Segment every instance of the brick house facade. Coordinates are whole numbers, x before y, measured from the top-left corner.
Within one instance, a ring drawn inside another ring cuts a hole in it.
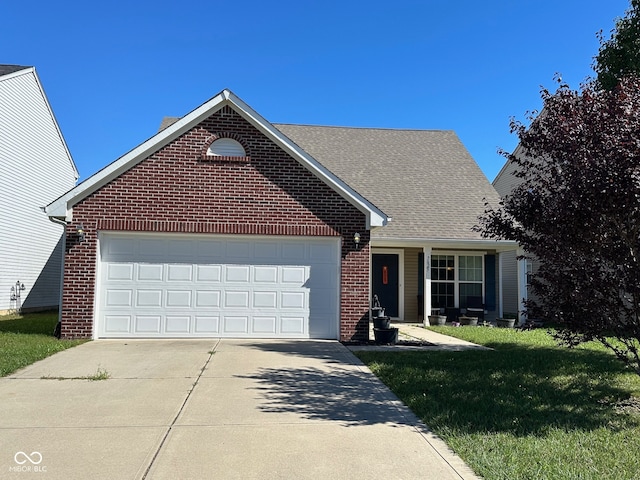
[[[370,294],[369,279],[369,238],[370,218],[342,191],[315,173],[261,130],[252,119],[256,113],[224,95],[210,106],[210,115],[194,124],[167,143],[150,149],[150,154],[116,161],[112,173],[102,178],[91,178],[47,207],[50,216],[55,217],[56,206],[66,214],[67,227],[61,321],[61,338],[95,338],[96,302],[98,276],[99,232],[128,232],[198,236],[217,235],[274,237],[331,237],[341,239],[339,293],[339,339],[343,341],[368,339]],[[207,156],[207,149],[217,138],[232,138],[241,144],[247,154],[242,157]],[[356,231],[361,235],[360,245],[354,245],[353,238]]]

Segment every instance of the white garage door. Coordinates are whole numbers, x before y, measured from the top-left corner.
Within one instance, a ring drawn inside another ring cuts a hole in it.
[[[302,237],[257,237],[150,235],[102,233],[100,237],[100,263],[97,293],[97,317],[96,336],[100,338],[133,337],[149,338],[166,337],[338,338],[340,244],[338,239]]]

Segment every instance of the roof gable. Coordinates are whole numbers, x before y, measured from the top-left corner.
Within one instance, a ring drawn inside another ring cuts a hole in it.
[[[7,91],[10,97],[18,100],[21,104],[20,108],[25,114],[30,116],[30,120],[40,120],[53,127],[56,140],[56,147],[58,140],[62,151],[66,163],[67,161],[76,182],[79,176],[78,171],[59,126],[56,118],[41,83],[36,71],[35,67],[31,67],[15,65],[0,65],[0,81],[4,85],[9,86]]]
[[[217,95],[175,122],[167,126],[152,137],[117,160],[113,162],[44,208],[49,216],[71,220],[73,206],[94,192],[194,127],[227,105],[239,114],[259,131],[290,155],[303,166],[366,215],[368,226],[372,227],[385,225],[389,218],[384,213],[332,172],[293,142],[230,91],[225,89]]]

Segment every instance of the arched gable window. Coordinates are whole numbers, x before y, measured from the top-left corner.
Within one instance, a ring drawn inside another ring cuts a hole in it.
[[[212,156],[231,157],[245,157],[246,153],[244,147],[236,140],[229,138],[218,138],[209,147],[206,154]]]

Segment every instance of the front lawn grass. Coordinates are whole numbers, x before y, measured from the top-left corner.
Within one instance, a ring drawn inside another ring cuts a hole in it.
[[[18,314],[0,316],[0,377],[6,376],[21,368],[53,354],[84,342],[84,340],[58,340],[53,334],[58,318],[57,312],[42,312],[44,313]]]
[[[477,327],[430,327],[435,331],[487,346],[495,350],[381,352],[363,351],[355,353],[386,384],[438,435],[484,479],[640,479],[640,377],[628,370],[600,345],[588,344],[572,350],[557,346],[545,329],[527,331]]]

